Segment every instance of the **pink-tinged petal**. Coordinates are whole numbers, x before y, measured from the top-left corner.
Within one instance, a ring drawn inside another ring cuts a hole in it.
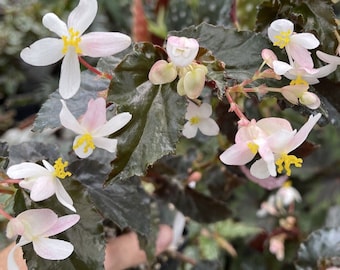
[[[246,143],[242,144],[235,144],[231,146],[220,155],[219,157],[222,162],[227,165],[244,165],[249,162],[254,158],[255,154],[251,152],[250,148],[248,147]]]
[[[201,119],[199,124],[198,127],[201,132],[205,135],[210,136],[214,136],[218,135],[220,129],[216,122],[212,119],[210,118],[206,118],[208,119]]]
[[[280,19],[273,21],[268,29],[268,37],[274,44],[277,40],[276,36],[281,34],[281,32],[287,32],[293,33],[294,28],[294,24],[290,21],[285,19]]]
[[[289,71],[289,70],[293,69],[293,67],[287,63],[282,61],[275,60],[274,62],[273,60],[273,68],[275,73],[279,75],[283,75]]]
[[[301,104],[302,104],[313,110],[319,108],[321,104],[319,97],[315,94],[310,92],[305,92],[300,98],[299,100]]]
[[[319,41],[313,34],[309,33],[299,33],[297,34],[293,34],[290,38],[292,43],[297,44],[302,47],[306,49],[314,49],[320,45],[320,43]]]
[[[266,63],[269,67],[273,68],[273,61],[279,60],[277,58],[277,57],[273,51],[269,49],[263,49],[261,53],[262,58]]]
[[[96,147],[100,148],[112,153],[116,152],[117,148],[117,139],[106,138],[100,137],[96,137],[98,138],[93,138],[94,143]]]
[[[72,215],[68,215],[60,217],[59,217],[57,221],[48,231],[44,232],[43,237],[47,237],[56,235],[68,229],[74,225],[80,220],[80,216],[76,214],[70,214]]]
[[[150,70],[148,77],[152,84],[157,85],[159,85],[169,83],[175,80],[177,76],[177,71],[173,64],[168,62],[164,60],[158,60],[152,67]]]
[[[267,166],[267,163],[262,159],[258,159],[260,160],[255,161],[252,165],[250,169],[250,174],[259,179],[265,179],[271,176]]]
[[[207,118],[211,116],[212,114],[212,106],[210,104],[206,103],[202,103],[199,107],[199,116],[202,118]]]
[[[104,98],[98,98],[95,100],[91,99],[88,103],[88,107],[87,110],[80,120],[79,122],[86,130],[90,132],[105,124],[106,122],[106,102]]]
[[[189,139],[195,137],[197,133],[198,127],[197,125],[193,125],[189,122],[186,122],[184,126],[183,125],[183,129],[182,133],[183,135],[184,136]]]
[[[19,164],[11,166],[8,168],[7,173],[8,176],[13,179],[18,179],[34,177],[45,175],[50,175],[49,171],[43,167],[37,164],[28,162],[24,162]]]
[[[296,130],[292,131],[282,130],[278,130],[278,131],[274,133],[267,138],[266,139],[267,143],[272,151],[273,153],[277,153],[280,154],[285,152],[285,149],[286,147],[294,137],[296,134]]]
[[[254,140],[254,143],[258,145],[258,152],[259,154],[263,159],[266,162],[268,170],[271,176],[276,176],[276,171],[275,160],[274,155],[271,148],[270,148],[266,139],[257,139],[259,140]]]
[[[183,37],[170,36],[167,41],[166,49],[169,56],[169,57],[174,64],[179,67],[184,67],[190,65],[194,60],[197,54],[199,49],[199,45],[196,39]]]
[[[316,54],[318,57],[318,58],[327,63],[333,64],[336,65],[340,65],[340,57],[333,55],[327,54],[321,51],[317,51]]]
[[[62,98],[67,99],[71,98],[72,97],[76,94],[79,89],[80,85],[80,66],[77,53],[75,52],[75,48],[72,46],[70,46],[62,62],[61,69],[60,79],[59,84],[59,92]]]
[[[131,38],[123,33],[115,32],[92,32],[87,34],[86,34],[81,37],[80,47],[82,51],[82,55],[93,57],[104,57],[113,55],[122,51],[129,47],[131,43]]]
[[[42,201],[50,197],[55,194],[56,188],[55,183],[55,179],[51,176],[47,176],[45,177],[40,177],[35,180],[31,190],[30,193],[30,197],[33,201],[38,202]]]
[[[286,180],[287,182],[288,177],[289,176],[285,175],[278,177],[272,177],[270,176],[266,178],[261,179],[256,177],[251,174],[249,169],[245,166],[240,166],[241,170],[249,180],[255,183],[268,190],[272,190],[282,186],[282,185]]]
[[[66,23],[61,20],[56,14],[52,13],[48,13],[43,16],[42,22],[45,27],[51,31],[55,33],[60,37],[69,35],[68,29]]]
[[[88,147],[85,152],[85,148],[87,145],[88,144],[84,143],[83,144],[74,149],[76,155],[80,158],[86,158],[92,154],[93,153],[93,149],[89,147]],[[75,137],[73,144],[73,149],[78,142],[78,141],[82,136],[83,135],[79,135]]]
[[[45,238],[41,237],[37,238],[32,241],[33,245],[33,248],[36,253],[36,254],[45,259],[52,260],[62,260],[70,256],[72,253],[74,249],[73,245],[68,242],[63,240]]]
[[[315,75],[317,78],[320,78],[328,76],[328,75],[336,70],[337,66],[336,64],[328,64],[330,65],[326,65],[321,67],[317,69],[316,68],[317,72]]]
[[[122,128],[131,120],[132,116],[129,112],[124,112],[116,115],[107,122],[92,133],[93,137],[102,137],[110,135],[114,133]]]
[[[11,218],[13,219],[10,219],[7,225],[6,230],[6,237],[8,238],[12,238],[18,235],[23,235],[25,230],[24,224],[23,224],[21,220],[16,218]]]
[[[69,209],[74,212],[76,212],[76,210],[73,206],[73,201],[72,199],[66,191],[59,179],[56,179],[55,182],[55,193],[57,198],[60,203]]]
[[[311,115],[308,120],[300,129],[296,134],[294,137],[294,138],[287,147],[286,149],[286,153],[288,153],[295,149],[299,146],[305,141],[308,136],[310,132],[321,117],[322,115],[319,113],[315,115],[316,116]]]
[[[66,128],[71,130],[77,134],[83,134],[87,132],[79,123],[78,121],[69,110],[64,100],[61,100],[62,106],[59,116],[62,127],[63,126]]]
[[[299,104],[298,98],[294,93],[287,91],[282,91],[282,94],[285,99],[291,103],[295,105]]]
[[[63,42],[61,39],[53,38],[45,38],[37,41],[32,44],[28,47],[25,48],[21,51],[20,56],[25,62],[31,65],[38,66],[45,66],[53,64],[57,62],[62,59],[64,55],[62,51],[63,46]]]
[[[262,119],[257,122],[257,126],[262,130],[265,131],[266,135],[274,134],[280,130],[293,131],[293,130],[290,123],[286,119],[274,117],[267,117],[269,118],[264,118]]]
[[[183,83],[186,95],[191,99],[194,99],[199,97],[204,87],[205,83],[205,75],[206,73],[204,69],[203,69],[198,68],[191,71],[190,71],[185,75]]]
[[[189,102],[187,108],[186,115],[185,113],[185,118],[186,120],[190,120],[190,119],[199,115],[200,107],[198,106],[194,103],[190,101]]]
[[[70,14],[68,18],[68,23],[67,21],[68,28],[73,28],[74,30],[75,31],[79,31],[80,35],[90,26],[94,19],[96,15],[98,7],[97,2],[97,0],[80,0],[79,4],[78,5]]]
[[[291,56],[298,65],[305,68],[312,69],[314,66],[313,60],[311,56],[311,53],[306,49],[296,44],[290,43],[290,44],[286,46],[286,48],[287,54]]]
[[[23,212],[19,214],[16,218],[23,222],[26,225],[25,228],[30,231],[27,234],[25,231],[24,235],[27,240],[29,240],[28,236],[32,237],[41,235],[43,232],[47,231],[57,222],[58,216],[52,210],[47,208],[42,208],[44,209],[30,209]]]

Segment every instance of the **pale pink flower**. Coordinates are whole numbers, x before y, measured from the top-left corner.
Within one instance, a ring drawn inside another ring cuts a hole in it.
[[[51,31],[57,34],[61,38],[46,38],[39,40],[22,50],[20,55],[23,60],[29,64],[36,66],[46,66],[57,62],[63,58],[59,84],[59,91],[61,96],[65,99],[70,98],[76,94],[80,86],[80,68],[78,56],[103,57],[117,53],[129,47],[131,43],[130,37],[124,34],[117,32],[94,32],[82,35],[93,21],[96,15],[98,9],[96,0],[80,0],[79,4],[70,14],[68,18],[67,24],[60,19],[55,13],[48,13],[44,16],[42,21],[43,25]]]
[[[289,177],[291,174],[290,166],[293,165],[301,168],[303,160],[293,155],[287,155],[303,143],[314,126],[321,117],[320,112],[314,116],[312,114],[306,123],[301,128],[299,131],[293,130],[290,124],[287,120],[281,119],[281,123],[280,127],[273,127],[275,121],[281,118],[269,118],[263,119],[258,122],[258,125],[261,129],[266,131],[267,137],[267,143],[275,158],[274,160],[270,161],[273,164],[268,164],[268,160],[261,158],[253,163],[250,169],[251,174],[258,178],[263,179],[272,176],[276,176],[276,169],[274,172],[268,169],[276,165],[278,173],[282,173],[284,169]]]
[[[292,186],[291,181],[288,181],[284,183],[283,186],[278,189],[275,196],[276,204],[279,206],[288,206],[292,203],[296,201],[296,202],[300,202],[302,200],[301,195],[297,189]]]
[[[63,179],[72,174],[67,171],[63,171],[68,164],[67,162],[62,162],[62,158],[58,158],[53,166],[48,162],[44,159],[42,162],[44,166],[39,165],[35,163],[25,162],[8,167],[7,174],[8,176],[14,179],[24,179],[19,182],[19,186],[26,189],[30,190],[30,197],[33,201],[37,202],[42,201],[54,195],[55,193],[59,202],[66,207],[75,212],[77,211],[73,206],[73,201],[61,183],[59,179]]]
[[[189,98],[194,99],[198,97],[201,93],[205,84],[205,76],[208,71],[206,66],[196,63],[195,61],[199,48],[197,40],[191,38],[172,36],[168,38],[166,49],[169,57],[169,62],[162,60],[157,61],[151,68],[148,76],[150,81],[155,85],[159,85],[169,83],[173,81],[179,76],[179,81],[177,85],[177,91],[179,95],[187,95]]]
[[[294,33],[294,24],[290,21],[286,19],[280,19],[273,21],[268,29],[268,38],[272,41],[274,46],[278,46],[281,48],[285,48],[289,58],[291,58],[297,62],[301,66],[308,68],[313,68],[313,62],[309,49],[313,49],[319,46],[320,42],[313,34],[309,33]]]
[[[131,120],[132,116],[131,114],[127,112],[119,113],[108,121],[106,119],[106,102],[104,98],[98,98],[95,100],[91,99],[88,103],[88,109],[79,121],[71,113],[66,105],[65,101],[61,100],[62,104],[62,109],[60,113],[60,121],[63,126],[71,130],[77,134],[80,134],[74,139],[73,148],[78,157],[83,158],[90,156],[96,147],[104,149],[112,153],[116,152],[117,146],[117,139],[107,138],[109,136],[122,128]]]
[[[216,136],[219,132],[219,128],[215,121],[209,117],[212,115],[212,108],[210,104],[204,103],[199,106],[192,102],[189,102],[185,116],[188,121],[184,126],[183,131],[183,135],[188,138],[192,138],[196,136],[198,129],[205,135],[210,136]]]
[[[282,261],[284,258],[285,251],[284,247],[284,243],[286,238],[286,234],[282,234],[275,235],[271,237],[270,236],[269,245],[269,251],[276,256],[277,260]]]
[[[27,210],[19,214],[16,218],[12,218],[8,223],[6,232],[7,238],[12,238],[18,235],[21,236],[19,241],[10,252],[8,258],[8,269],[15,270],[13,269],[18,269],[14,259],[14,252],[16,247],[25,245],[32,242],[34,251],[42,258],[50,260],[62,260],[70,256],[74,249],[72,244],[63,240],[48,238],[58,234],[68,229],[78,222],[80,218],[80,216],[76,214],[68,215],[58,218],[57,214],[51,210],[46,208],[44,209],[33,209]]]

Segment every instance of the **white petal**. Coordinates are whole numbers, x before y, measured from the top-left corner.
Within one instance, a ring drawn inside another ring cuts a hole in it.
[[[294,25],[291,21],[284,19],[280,19],[273,21],[268,29],[268,35],[269,39],[273,42],[276,42],[276,37],[274,36],[280,35],[281,32],[286,32],[290,31],[292,33],[294,29]]]
[[[270,175],[266,162],[262,159],[258,159],[260,160],[255,161],[252,165],[250,169],[250,173],[255,177],[260,179],[264,179],[270,177]]]
[[[103,126],[92,132],[93,137],[102,137],[107,136],[114,133],[122,128],[131,120],[132,116],[129,112],[124,112],[116,115],[111,119],[103,125]]]
[[[55,169],[54,166],[51,165],[48,161],[44,160],[42,160],[42,162],[45,167],[49,172],[54,173]]]
[[[69,35],[67,27],[65,22],[62,21],[56,14],[52,13],[48,13],[43,17],[42,22],[43,24],[46,28],[55,33],[60,37]]]
[[[13,179],[17,179],[35,177],[45,175],[50,175],[49,171],[43,167],[37,164],[28,162],[25,162],[12,166],[8,168],[7,173],[8,176]]]
[[[275,73],[279,75],[282,75],[289,71],[289,70],[293,69],[293,67],[287,63],[284,63],[286,62],[275,60],[277,61],[273,61],[273,68]]]
[[[103,57],[112,55],[120,52],[124,50],[130,46],[131,42],[131,38],[123,33],[115,32],[93,32],[83,35],[81,38],[80,47],[82,51],[82,55],[94,57]]]
[[[79,158],[86,158],[92,154],[93,153],[93,149],[89,147],[88,146],[87,151],[85,151],[85,147],[88,145],[85,143],[84,143],[75,149],[74,150],[76,154]],[[80,137],[82,137],[82,135],[76,136],[73,143],[73,147],[77,144]]]
[[[197,125],[192,125],[188,120],[187,124],[186,122],[183,128],[182,134],[187,138],[191,138],[195,137],[197,133],[198,127]]]
[[[338,65],[340,65],[340,57],[334,55],[330,55],[325,53],[321,51],[317,51],[316,53],[318,57],[318,58],[327,63]]]
[[[79,89],[80,85],[80,66],[77,53],[76,54],[75,49],[73,46],[68,48],[68,51],[65,56],[62,62],[60,78],[59,85],[59,92],[63,99],[68,99],[74,96]]]
[[[320,78],[328,76],[328,75],[336,70],[337,66],[336,64],[328,64],[330,65],[326,65],[321,67],[317,69],[317,73],[313,75],[315,75],[318,78]]]
[[[86,133],[86,130],[81,126],[77,120],[69,110],[64,100],[61,100],[62,106],[59,116],[61,124],[66,128],[71,130],[77,134],[82,134]]]
[[[190,120],[190,119],[199,115],[199,106],[198,106],[193,102],[189,101],[187,108],[186,114],[185,115],[185,119]]]
[[[94,143],[96,147],[101,148],[107,150],[107,151],[112,153],[116,152],[117,148],[117,139],[106,138],[100,137],[96,137],[94,138],[93,139]]]
[[[20,56],[25,62],[31,65],[38,66],[45,66],[53,64],[57,62],[62,59],[64,55],[62,51],[63,47],[63,42],[61,39],[53,38],[45,38],[37,41],[32,44],[28,47],[25,48],[21,51]]]
[[[229,165],[244,165],[250,161],[254,158],[255,154],[251,152],[249,148],[246,143],[242,144],[241,143],[239,144],[235,144],[231,146],[221,154],[219,158],[224,164]]]
[[[60,203],[69,209],[74,212],[76,212],[76,210],[73,206],[73,201],[72,199],[66,191],[59,179],[56,179],[55,182],[55,193],[57,198]]]
[[[33,248],[36,253],[41,257],[45,259],[52,260],[62,260],[70,256],[72,253],[74,249],[73,245],[68,242],[64,241],[65,240],[52,239],[40,237],[33,240]]]
[[[15,259],[14,254],[15,251],[18,246],[19,245],[14,245],[13,247],[8,254],[7,259],[7,269],[14,270],[20,270],[17,264]]]
[[[199,49],[199,45],[196,39],[183,37],[170,36],[167,41],[166,49],[169,56],[169,57],[174,64],[179,67],[183,67],[187,66],[192,63],[195,58],[197,54]]]
[[[55,178],[52,176],[48,176],[44,177],[40,177],[35,180],[30,193],[30,197],[33,201],[38,202],[46,199],[54,195],[55,191]]]
[[[199,130],[205,135],[210,136],[216,136],[219,132],[219,127],[216,122],[212,119],[211,118],[207,118],[205,119],[201,119],[201,120],[198,126]]]
[[[97,0],[80,0],[79,4],[78,5],[70,14],[68,18],[68,23],[67,21],[68,28],[72,28],[76,31],[79,31],[80,35],[90,26],[94,19],[96,15],[98,7],[97,2]]]
[[[46,237],[53,236],[62,232],[66,230],[71,227],[79,221],[80,217],[79,215],[75,214],[70,214],[72,215],[68,215],[60,217],[59,217],[57,221],[54,225],[52,225],[54,226],[44,233],[44,237]]]
[[[199,108],[199,115],[203,118],[207,118],[211,116],[212,112],[212,106],[210,104],[206,103],[202,103]]]
[[[291,42],[297,44],[298,44],[304,48],[309,49],[313,49],[319,46],[320,44],[319,40],[312,34],[310,33],[300,33],[296,34],[293,34],[291,37]]]

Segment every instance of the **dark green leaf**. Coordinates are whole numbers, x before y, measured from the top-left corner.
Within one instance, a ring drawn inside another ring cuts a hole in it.
[[[132,115],[132,119],[126,127],[121,131],[117,133],[118,145],[117,157],[113,162],[113,170],[110,176],[110,181],[114,181],[128,178],[134,175],[143,175],[146,168],[164,155],[174,152],[176,143],[180,135],[180,131],[183,125],[186,106],[185,98],[178,95],[175,89],[176,85],[175,83],[158,86],[153,85],[148,80],[148,74],[151,67],[157,60],[166,58],[164,51],[159,48],[147,43],[135,44],[134,52],[128,55],[117,67],[108,94],[108,101],[111,101],[118,105],[119,112],[129,111]]]
[[[86,110],[88,101],[92,98],[96,98],[98,94],[97,92],[107,89],[109,84],[109,80],[101,78],[88,71],[83,71],[81,78],[81,85],[79,90],[75,96],[70,99],[66,100],[69,109],[76,118],[82,115]],[[62,105],[60,101],[62,98],[57,90],[50,95],[48,100],[44,103],[39,111],[32,130],[35,131],[41,131],[47,128],[53,128],[60,127],[59,115]]]
[[[328,228],[322,229],[312,232],[306,240],[300,246],[298,253],[298,257],[296,263],[296,267],[300,270],[325,269],[332,266],[328,264],[333,261],[339,260],[340,244],[340,227],[335,228]]]

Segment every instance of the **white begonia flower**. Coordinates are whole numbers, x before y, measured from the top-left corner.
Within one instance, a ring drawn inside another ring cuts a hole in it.
[[[284,206],[288,206],[295,201],[299,203],[302,199],[300,194],[298,190],[293,187],[291,181],[286,181],[281,188],[279,188],[275,195],[275,199],[276,205],[280,206],[278,207]]]
[[[68,162],[62,162],[61,157],[55,161],[54,167],[46,160],[42,160],[43,166],[33,163],[29,162],[25,162],[8,167],[7,174],[8,176],[14,179],[24,179],[19,182],[19,186],[26,189],[30,190],[30,197],[33,201],[37,202],[42,201],[50,197],[55,194],[59,202],[66,207],[72,211],[76,212],[76,210],[73,206],[73,200],[66,191],[61,183],[59,179],[63,179],[71,175],[71,173],[67,171],[65,173],[65,167],[68,167]]]
[[[192,102],[189,102],[185,116],[188,121],[184,126],[183,131],[183,135],[188,138],[192,138],[196,136],[198,128],[204,135],[211,136],[216,136],[219,132],[219,128],[216,122],[209,117],[212,115],[212,108],[210,104],[204,103],[198,106]]]
[[[199,45],[196,39],[183,37],[170,36],[167,41],[166,50],[171,61],[175,66],[180,67],[185,67],[189,65],[194,61],[199,49]]]
[[[68,229],[78,222],[80,218],[80,215],[75,214],[58,217],[56,213],[49,209],[45,208],[46,209],[30,209],[21,213],[16,217],[9,220],[7,227],[6,234],[8,238],[12,238],[18,235],[21,236],[19,241],[10,252],[8,256],[8,269],[14,270],[19,269],[16,264],[14,258],[14,252],[17,247],[25,245],[32,242],[34,251],[42,258],[50,260],[62,260],[70,256],[74,249],[73,245],[67,241],[56,239],[51,239],[48,237],[56,235]]]
[[[84,31],[88,28],[93,21],[96,15],[98,9],[96,0],[80,0],[79,4],[70,14],[68,18],[67,24],[60,19],[55,13],[47,13],[42,20],[43,25],[51,31],[57,34],[61,38],[46,38],[39,40],[22,50],[20,56],[27,63],[36,66],[45,66],[55,63],[63,58],[59,84],[59,90],[60,94],[64,99],[68,99],[75,95],[80,86],[80,66],[78,56],[102,57],[109,56],[124,50],[131,45],[131,40],[129,36],[118,32],[94,32],[83,35]]]
[[[285,48],[289,58],[291,58],[297,62],[301,66],[308,68],[313,68],[313,62],[309,49],[313,49],[319,46],[320,42],[313,34],[309,33],[294,33],[294,24],[290,21],[286,19],[279,19],[274,21],[273,21],[268,29],[268,38],[272,41],[274,46],[278,46],[281,48]]]
[[[83,158],[90,156],[96,147],[104,149],[112,153],[116,152],[117,146],[117,139],[107,138],[106,137],[121,129],[131,120],[132,116],[130,113],[126,112],[118,114],[108,121],[106,119],[106,102],[104,98],[98,98],[95,100],[91,99],[88,103],[88,109],[79,121],[75,118],[69,110],[64,100],[61,100],[62,108],[59,116],[61,124],[66,128],[71,130],[77,134],[79,134],[74,140],[73,145],[73,149],[78,157]]]

